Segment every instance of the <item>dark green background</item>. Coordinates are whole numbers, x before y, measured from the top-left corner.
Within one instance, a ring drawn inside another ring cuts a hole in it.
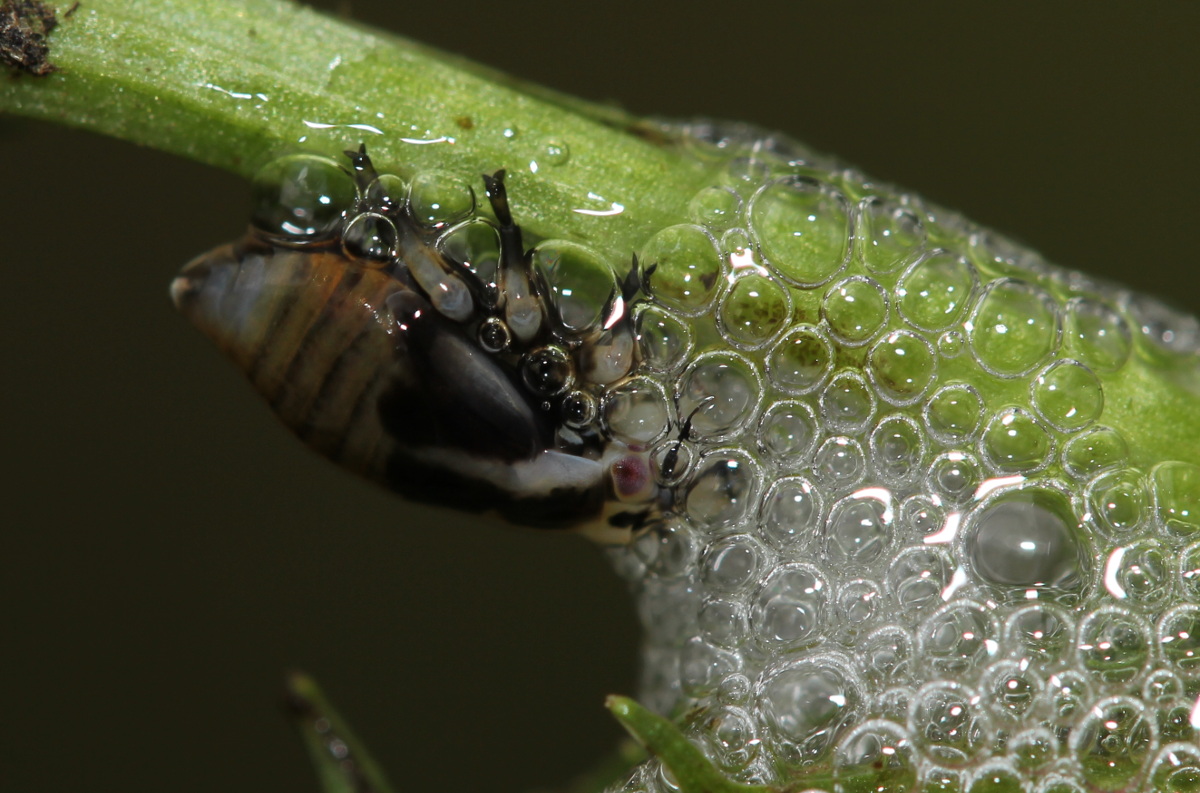
[[[280,428],[234,371],[172,310],[165,291],[171,276],[190,257],[238,234],[246,217],[246,187],[232,177],[127,145],[13,119],[0,119],[0,321],[3,332],[0,419],[6,472],[0,497],[0,786],[6,791],[215,791],[314,790],[304,757],[275,708],[281,670],[298,666],[317,674],[406,791],[452,782],[455,789],[512,791],[559,782],[603,751],[618,735],[600,707],[605,692],[633,690],[636,632],[628,599],[599,552],[580,539],[502,532],[396,502],[309,455]],[[492,3],[353,3],[354,16],[567,92],[620,103],[637,113],[743,119],[782,130],[1026,241],[1055,261],[1106,274],[1200,309],[1196,209],[1200,14],[1188,3],[655,3]]]

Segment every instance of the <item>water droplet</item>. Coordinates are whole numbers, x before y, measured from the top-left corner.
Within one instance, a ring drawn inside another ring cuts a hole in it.
[[[892,506],[891,494],[886,490],[870,488],[843,499],[833,505],[825,527],[824,548],[829,557],[835,564],[844,565],[870,566],[882,557],[887,550],[892,536],[894,513]]]
[[[1156,729],[1152,721],[1147,718],[1144,707],[1139,701],[1128,697],[1111,697],[1094,704],[1073,737],[1071,748],[1092,790],[1106,792],[1124,791],[1136,779],[1155,747]]]
[[[996,761],[972,773],[967,793],[1021,793],[1024,789],[1017,771],[1001,761]]]
[[[834,376],[822,393],[820,401],[822,415],[825,425],[836,432],[852,433],[862,431],[869,423],[875,410],[875,398],[864,379],[855,372],[841,372]]]
[[[925,438],[918,424],[910,417],[895,415],[884,420],[871,432],[870,445],[875,469],[885,482],[897,484],[907,482],[922,474],[926,448]]]
[[[1027,590],[1033,590],[1074,599],[1090,578],[1090,549],[1068,497],[1057,490],[1040,487],[1026,487],[1002,491],[987,499],[967,516],[963,533],[963,555],[971,570],[980,578],[998,587],[1022,591],[1020,597],[1028,597]]]
[[[701,561],[701,581],[711,591],[723,594],[733,594],[757,579],[767,556],[765,549],[755,540],[747,535],[735,535],[715,542],[707,548]]]
[[[790,476],[778,480],[772,484],[763,500],[759,525],[764,538],[780,551],[794,551],[809,537],[816,533],[821,513],[820,492],[806,479],[799,476]]]
[[[1185,548],[1180,557],[1179,578],[1185,599],[1193,601],[1200,601],[1200,543],[1196,543]]]
[[[1053,440],[1045,428],[1029,413],[1019,408],[1011,407],[1000,411],[990,421],[984,431],[981,440],[981,449],[988,463],[998,471],[1008,473],[1029,473],[1044,467],[1048,462],[1053,450]]]
[[[707,727],[715,753],[717,764],[727,771],[736,771],[746,768],[758,755],[762,742],[757,738],[753,719],[744,709],[726,706],[716,710],[706,717]]]
[[[776,568],[761,585],[755,597],[751,618],[753,633],[760,642],[770,649],[798,649],[820,639],[828,595],[828,585],[815,568],[801,564],[790,564]]]
[[[1082,364],[1068,359],[1051,364],[1031,382],[1032,404],[1039,415],[1055,428],[1067,432],[1079,430],[1099,418],[1103,407],[1103,392],[1100,382],[1092,371]]]
[[[556,138],[550,138],[543,141],[541,159],[549,165],[558,166],[566,165],[570,158],[570,150],[568,144],[563,140]]]
[[[735,449],[719,449],[704,453],[700,459],[695,477],[687,490],[685,501],[688,516],[698,525],[710,530],[734,525],[741,521],[752,507],[759,479],[757,465],[745,453]]]
[[[866,579],[854,579],[839,587],[834,602],[842,633],[849,636],[858,636],[864,628],[872,623],[880,608],[882,599],[881,587],[876,582]]]
[[[991,665],[987,670],[983,691],[992,706],[992,712],[1012,724],[1019,725],[1034,703],[1036,696],[1042,689],[1042,681],[1019,661],[1003,661]]]
[[[715,231],[722,231],[736,225],[741,209],[741,199],[735,191],[725,187],[711,186],[700,190],[692,199],[688,206],[689,217],[696,223],[707,227]]]
[[[953,445],[970,440],[978,429],[981,421],[984,407],[982,398],[973,386],[966,384],[951,384],[938,389],[928,400],[924,408],[924,416],[925,422],[933,436],[944,443]]]
[[[784,288],[772,278],[752,273],[748,273],[734,281],[732,286],[723,297],[718,309],[718,325],[724,337],[734,346],[744,349],[753,349],[761,346],[773,338],[785,327],[791,311],[790,301]]]
[[[785,280],[800,286],[810,287],[825,283],[844,267],[848,259],[850,233],[849,222],[850,210],[844,197],[830,186],[802,177],[792,177],[771,183],[759,191],[752,200],[750,207],[751,226],[764,255],[771,265]]]
[[[1183,680],[1173,672],[1166,669],[1156,669],[1149,674],[1143,686],[1143,700],[1153,705],[1162,706],[1182,698],[1185,693]]]
[[[951,504],[961,504],[970,499],[982,481],[983,475],[978,461],[972,454],[956,451],[950,451],[939,455],[931,464],[926,483],[932,491]]]
[[[927,331],[941,331],[950,328],[958,319],[978,284],[975,268],[963,257],[944,251],[936,251],[911,266],[902,277],[897,288],[899,313],[914,327]]]
[[[1121,465],[1128,456],[1128,447],[1123,438],[1116,430],[1106,427],[1095,427],[1071,438],[1064,447],[1063,456],[1063,466],[1070,475],[1078,479],[1088,479],[1100,472]]]
[[[946,517],[946,511],[938,499],[926,495],[918,494],[905,499],[901,506],[899,513],[899,523],[902,529],[915,539],[919,541],[940,531],[944,525]]]
[[[699,637],[692,637],[685,644],[680,654],[680,681],[683,691],[693,697],[702,697],[710,695],[722,679],[729,674],[737,671],[740,666],[740,660],[736,654],[711,645]]]
[[[956,359],[965,351],[966,342],[964,335],[960,332],[956,330],[949,330],[939,335],[937,342],[937,350],[940,356],[947,359]]]
[[[1044,728],[1033,728],[1016,733],[1009,741],[1008,746],[1009,753],[1019,771],[1029,774],[1041,772],[1056,758],[1057,742],[1053,732]]]
[[[391,220],[384,216],[376,213],[366,212],[356,216],[347,224],[342,236],[343,251],[349,257],[362,260],[373,266],[379,266],[390,262],[397,254],[398,231]]]
[[[1104,301],[1085,297],[1076,297],[1068,302],[1066,308],[1066,341],[1073,355],[1097,372],[1105,373],[1118,371],[1128,359],[1132,348],[1131,333],[1128,324],[1114,308]]]
[[[1193,538],[1200,530],[1200,467],[1186,462],[1169,462],[1156,465],[1151,474],[1155,504],[1158,520],[1170,534],[1185,540]]]
[[[810,762],[821,755],[835,740],[861,709],[860,685],[851,672],[833,656],[818,656],[795,662],[767,678],[760,689],[759,702],[764,722],[779,738],[796,746],[805,761]]]
[[[717,645],[728,648],[737,648],[747,636],[747,618],[744,607],[736,602],[724,599],[713,599],[705,602],[698,615],[699,627],[707,639]]]
[[[691,350],[691,333],[687,325],[674,315],[657,306],[644,304],[638,307],[636,316],[637,340],[641,354],[641,364],[655,372],[672,372]]]
[[[1077,650],[1081,663],[1086,670],[1101,681],[1112,683],[1125,683],[1133,680],[1142,674],[1149,662],[1152,644],[1150,627],[1144,620],[1123,607],[1113,606],[1103,606],[1085,616],[1080,623]]]
[[[770,353],[767,363],[767,372],[772,383],[783,392],[795,395],[807,393],[820,386],[832,368],[833,350],[829,340],[816,328],[809,326],[799,326],[791,331],[777,343]]]
[[[691,419],[691,438],[714,440],[734,436],[751,422],[757,409],[760,396],[760,387],[758,375],[750,361],[734,353],[717,352],[704,354],[696,358],[680,378],[677,394],[677,400],[681,422]]]
[[[1078,672],[1067,670],[1050,675],[1044,694],[1051,724],[1055,729],[1060,741],[1067,740],[1094,699],[1090,680]]]
[[[760,447],[768,456],[784,464],[795,464],[805,459],[810,453],[817,437],[817,427],[813,409],[806,404],[798,401],[790,400],[776,403],[763,415],[757,436]]]
[[[1143,525],[1149,513],[1151,499],[1144,480],[1137,469],[1120,469],[1101,474],[1089,483],[1086,493],[1087,502],[1094,525],[1107,535],[1117,539],[1128,536]]]
[[[868,370],[872,381],[882,398],[892,404],[899,406],[909,405],[918,401],[934,379],[937,363],[932,344],[910,331],[893,331],[880,338],[871,349],[868,360]]]
[[[1177,673],[1186,679],[1192,680],[1200,676],[1200,604],[1185,604],[1173,608],[1161,617],[1158,624],[1158,641],[1166,661]]]
[[[839,743],[834,756],[834,780],[845,790],[857,790],[865,783],[873,793],[907,793],[913,789],[917,780],[917,763],[912,745],[903,727],[886,720],[872,720],[857,726]]]
[[[661,230],[643,246],[639,259],[647,275],[647,289],[657,302],[691,316],[704,312],[719,292],[723,281],[722,263],[713,239],[702,227],[691,225],[677,225]]]
[[[563,350],[555,345],[532,350],[523,360],[521,370],[524,383],[533,393],[541,397],[551,397],[561,394],[570,389],[574,382],[574,373],[570,356]]]
[[[421,224],[435,228],[442,228],[468,217],[476,208],[476,198],[474,190],[470,183],[453,174],[443,171],[427,171],[416,174],[409,186],[409,207],[414,219]]]
[[[277,159],[264,166],[254,177],[252,187],[253,225],[268,234],[303,239],[321,238],[333,234],[345,213],[354,203],[358,193],[353,180],[334,160],[309,154],[296,154]]]
[[[877,686],[889,684],[904,677],[909,668],[913,653],[914,640],[908,631],[898,625],[888,625],[877,629],[862,640],[856,647],[857,660],[868,678]],[[907,717],[907,705],[904,709],[904,716]]]
[[[605,427],[610,435],[624,442],[645,445],[653,443],[666,433],[670,424],[670,413],[667,398],[659,384],[652,379],[640,376],[631,378],[606,393],[603,399],[601,411]]]
[[[616,277],[612,269],[594,249],[574,243],[558,240],[548,240],[538,244],[532,251],[532,264],[541,274],[550,292],[549,298],[563,327],[571,332],[580,333],[596,328],[606,318],[601,316],[617,289]]]
[[[1143,294],[1129,292],[1125,294],[1124,306],[1134,322],[1141,351],[1152,359],[1160,358],[1163,353],[1181,355],[1195,352],[1200,334],[1200,320],[1177,310],[1154,298]]]
[[[380,174],[367,186],[364,197],[366,201],[370,206],[391,217],[396,217],[404,207],[408,191],[408,185],[402,178],[394,174]]]
[[[971,689],[953,681],[938,681],[926,685],[919,690],[911,706],[909,716],[909,732],[917,746],[933,761],[951,767],[963,766],[968,763],[986,742],[988,723],[980,705],[980,697]]]
[[[829,328],[831,335],[845,346],[854,347],[867,343],[883,325],[887,318],[888,304],[886,293],[880,284],[862,276],[853,276],[834,285],[825,293],[821,306],[821,314]]]
[[[1058,348],[1061,331],[1061,313],[1053,298],[1039,287],[1017,279],[1001,278],[988,284],[968,320],[968,339],[977,360],[988,372],[1000,377],[1016,377],[1029,373]]]
[[[492,293],[488,299],[494,303],[498,288],[498,275],[501,250],[499,235],[496,228],[489,222],[483,219],[476,218],[454,226],[443,233],[437,242],[438,249],[454,262],[465,267],[487,286]]]
[[[872,272],[879,273],[891,272],[909,263],[924,249],[927,237],[925,229],[920,220],[912,211],[895,205],[888,200],[872,196],[864,199],[859,203],[855,235],[855,249],[856,259]]]
[[[926,619],[917,632],[917,636],[922,662],[930,664],[938,673],[953,677],[962,675],[969,670],[982,667],[983,663],[997,651],[996,638],[1000,632],[986,607],[969,601],[957,601],[947,605]]]

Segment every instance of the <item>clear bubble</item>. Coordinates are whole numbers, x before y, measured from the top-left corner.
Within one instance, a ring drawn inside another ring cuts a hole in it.
[[[1182,698],[1185,692],[1183,680],[1175,673],[1166,669],[1155,669],[1148,675],[1142,688],[1143,700],[1151,705],[1160,706],[1167,705]]]
[[[371,207],[391,217],[397,217],[404,207],[408,191],[408,184],[398,175],[385,173],[377,176],[366,188],[364,197],[367,204]]]
[[[834,603],[841,631],[850,636],[855,636],[872,623],[879,611],[882,599],[882,588],[877,582],[867,579],[855,579],[847,582],[838,588]]]
[[[810,287],[825,283],[845,266],[849,257],[850,223],[850,209],[844,196],[828,185],[802,177],[789,177],[772,183],[760,190],[752,199],[749,211],[752,229],[766,258],[775,271],[788,281],[799,286]]]
[[[966,343],[965,336],[960,332],[956,330],[948,330],[939,335],[937,341],[937,351],[940,356],[947,359],[956,359],[965,351]]]
[[[1124,791],[1137,778],[1155,748],[1156,740],[1156,728],[1152,720],[1148,719],[1143,704],[1129,697],[1110,697],[1095,704],[1086,714],[1071,743],[1072,752],[1090,788],[1095,791]]]
[[[1066,655],[1073,640],[1074,624],[1068,612],[1060,606],[1042,601],[1036,601],[1013,612],[1008,616],[1003,629],[1003,648],[1023,665],[1035,669],[1046,669],[1058,664]]]
[[[888,418],[879,423],[871,433],[870,444],[875,469],[883,480],[895,485],[907,482],[921,475],[924,471],[923,465],[926,451],[925,437],[917,423],[909,417],[897,415]]]
[[[1200,331],[1200,320],[1177,310],[1148,295],[1128,292],[1123,295],[1124,307],[1134,323],[1136,337],[1142,351],[1152,358],[1163,353],[1181,355],[1195,352]]]
[[[824,540],[824,549],[829,559],[837,565],[873,566],[888,550],[893,535],[894,512],[891,493],[883,488],[868,488],[842,499],[833,505],[825,525]]]
[[[917,494],[904,500],[899,511],[899,528],[911,538],[919,541],[938,532],[943,528],[946,518],[946,511],[940,500],[926,495]]]
[[[821,306],[821,316],[827,324],[831,335],[843,345],[853,347],[860,346],[872,339],[886,321],[888,312],[887,294],[881,285],[873,280],[862,276],[853,276],[834,285],[825,293]]]
[[[420,224],[434,228],[443,228],[465,219],[476,210],[476,198],[474,190],[470,183],[456,175],[445,171],[432,170],[418,173],[409,184],[409,209],[414,219]]]
[[[917,759],[912,745],[903,727],[886,720],[872,720],[859,725],[847,734],[837,746],[834,756],[834,780],[841,790],[857,790],[865,786],[873,793],[907,793],[913,789],[917,780]]]
[[[647,289],[658,303],[690,316],[702,313],[710,306],[721,288],[723,271],[722,262],[713,239],[702,227],[690,225],[677,225],[661,230],[643,246],[639,259],[645,275]]]
[[[931,395],[924,407],[924,420],[932,435],[940,441],[951,445],[970,441],[980,426],[984,407],[982,398],[973,386],[963,383],[957,383],[944,386]]]
[[[750,361],[734,353],[715,352],[702,355],[696,358],[680,377],[677,399],[681,423],[690,419],[691,438],[713,440],[731,437],[746,427],[752,420],[758,406],[760,387],[758,375]]]
[[[1079,672],[1068,670],[1055,673],[1049,676],[1044,694],[1050,723],[1055,730],[1060,743],[1069,739],[1079,721],[1088,711],[1088,707],[1093,701],[1092,685],[1089,679]]]
[[[759,690],[759,707],[767,727],[780,739],[796,746],[802,759],[809,762],[823,754],[860,712],[862,706],[861,685],[841,660],[833,655],[822,655],[796,661],[767,677]]]
[[[984,694],[991,706],[992,712],[1008,723],[1020,725],[1033,706],[1038,693],[1042,690],[1042,682],[1034,672],[1018,661],[1003,661],[991,665],[987,670],[982,688]]]
[[[980,446],[986,460],[995,469],[1004,473],[1028,473],[1038,470],[1047,464],[1053,451],[1053,440],[1046,428],[1029,413],[1018,407],[1010,407],[1000,411],[989,421],[982,434]]]
[[[722,769],[732,772],[747,768],[759,753],[762,742],[757,736],[754,720],[748,712],[740,708],[726,706],[717,709],[706,717],[706,727],[712,738],[711,744],[715,751],[715,760]]]
[[[894,405],[901,406],[913,404],[920,399],[933,381],[936,373],[936,358],[932,345],[921,337],[909,331],[893,331],[882,336],[871,349],[868,360],[868,372],[874,385],[883,399]]]
[[[900,551],[890,565],[885,581],[887,590],[895,601],[899,612],[908,615],[910,619],[915,619],[943,605],[942,593],[948,584],[954,567],[948,555],[941,549],[917,546]]]
[[[933,765],[927,763],[922,765],[918,790],[922,793],[960,793],[965,790],[964,774],[960,770]]]
[[[1102,300],[1085,297],[1076,297],[1068,302],[1066,308],[1066,342],[1073,355],[1097,372],[1105,373],[1118,371],[1128,359],[1132,348],[1130,328],[1115,308]]]
[[[1090,482],[1086,491],[1086,498],[1093,524],[1106,535],[1118,539],[1129,536],[1143,526],[1149,515],[1151,498],[1144,479],[1136,469],[1121,469],[1102,474]]]
[[[733,594],[757,581],[767,559],[767,552],[757,541],[747,535],[735,535],[717,541],[707,548],[701,560],[701,581],[709,591],[724,594]]]
[[[983,480],[983,474],[977,459],[972,454],[956,451],[950,451],[939,455],[931,464],[927,479],[928,487],[948,503],[953,504],[961,504],[970,499]]]
[[[1047,768],[1057,757],[1057,741],[1053,733],[1048,728],[1036,727],[1015,733],[1008,743],[1008,753],[1018,770],[1027,774],[1037,773]]]
[[[671,523],[658,526],[643,534],[634,541],[633,548],[634,553],[643,563],[648,571],[660,577],[671,578],[680,576],[687,572],[694,563],[697,550],[695,540],[691,532],[684,527]]]
[[[767,365],[768,376],[775,386],[785,393],[796,395],[807,393],[819,387],[824,381],[833,366],[833,349],[828,339],[815,327],[801,325],[793,329],[775,345],[768,358]]]
[[[627,443],[647,445],[663,437],[670,425],[670,408],[661,387],[653,379],[639,376],[628,379],[605,394],[601,410],[605,428],[611,436]]]
[[[708,529],[717,529],[738,524],[752,509],[759,479],[757,465],[748,455],[738,449],[717,449],[703,454],[697,466],[697,472],[688,489],[685,498],[685,508],[690,519],[699,526]]]
[[[651,450],[650,461],[657,479],[661,484],[671,487],[678,485],[686,479],[699,457],[699,452],[694,444],[676,439],[666,439]]]
[[[1109,594],[1126,605],[1135,608],[1155,608],[1171,595],[1172,573],[1166,550],[1155,540],[1139,540],[1128,545],[1119,547],[1110,552],[1104,569],[1104,584]]]
[[[834,491],[842,491],[853,487],[862,480],[866,469],[866,458],[861,444],[853,438],[842,436],[835,436],[824,441],[815,454],[813,465],[813,474],[822,484]]]
[[[814,412],[806,403],[789,400],[775,403],[762,417],[757,435],[760,448],[770,457],[784,464],[794,464],[806,459],[811,452],[818,433]]]
[[[1000,377],[1017,377],[1031,372],[1057,349],[1061,333],[1061,312],[1053,298],[1037,286],[1016,279],[1000,278],[988,284],[968,319],[968,340],[977,361],[990,373]]]
[[[893,686],[883,691],[877,695],[871,707],[873,713],[877,714],[882,718],[901,725],[907,723],[907,716],[913,699],[915,695],[915,690],[906,686]],[[907,666],[901,666],[902,671],[907,671]]]
[[[740,603],[725,599],[713,599],[705,602],[698,615],[699,627],[704,637],[715,645],[732,649],[736,648],[742,644],[747,634],[747,616],[744,608]]]
[[[1164,659],[1171,668],[1184,679],[1193,680],[1200,676],[1200,605],[1190,603],[1177,606],[1164,614],[1158,622],[1157,631],[1158,642]]]
[[[896,205],[887,199],[871,196],[859,201],[855,236],[855,258],[869,270],[876,273],[888,273],[906,265],[923,251],[927,238],[926,232],[919,218],[910,210]]]
[[[969,785],[966,789],[966,793],[1022,793],[1024,788],[1021,778],[1016,769],[1002,761],[994,761],[975,771],[971,775]]]
[[[897,286],[898,310],[905,320],[918,329],[934,332],[948,329],[958,320],[978,284],[975,269],[965,258],[939,249],[911,266],[905,273]]]
[[[1091,552],[1085,533],[1068,497],[1058,490],[1044,487],[1024,487],[1000,491],[969,513],[964,523],[962,553],[972,572],[981,579],[1025,599],[1030,591],[1051,597],[1058,596],[1073,602],[1090,579],[1091,569]]]
[[[1155,466],[1151,473],[1151,478],[1155,504],[1158,519],[1169,534],[1184,540],[1189,540],[1200,535],[1200,466],[1183,462],[1167,462]]]
[[[1078,362],[1068,359],[1055,362],[1040,373],[1031,383],[1031,395],[1033,407],[1044,420],[1057,429],[1066,432],[1072,432],[1081,429],[1099,418],[1103,408],[1103,392],[1100,382],[1090,369]]]
[[[860,375],[852,372],[839,372],[831,380],[822,392],[820,402],[824,426],[835,432],[844,433],[853,433],[862,431],[870,422],[875,410],[875,397],[865,381]]]
[[[956,601],[947,605],[926,619],[917,633],[921,662],[929,664],[939,673],[954,678],[974,669],[981,668],[987,660],[998,652],[998,627],[985,606],[968,601]]]
[[[653,371],[667,373],[675,370],[692,349],[691,332],[688,325],[672,314],[657,306],[651,305],[643,305],[638,308],[636,316],[636,330],[642,365]]]
[[[762,501],[759,526],[764,537],[771,545],[780,550],[795,550],[810,537],[817,533],[821,514],[821,499],[819,491],[806,479],[800,476],[791,476],[779,479],[773,483]]]
[[[692,221],[716,231],[722,231],[736,225],[739,216],[742,202],[736,191],[726,187],[710,186],[699,191],[691,200],[688,207],[689,216]]]
[[[500,237],[495,226],[485,219],[475,218],[447,229],[437,240],[437,248],[452,261],[464,267],[481,281],[491,293],[487,298],[493,305],[497,297],[499,262],[501,255]]]
[[[1158,793],[1197,793],[1200,789],[1200,747],[1190,743],[1176,742],[1163,747],[1159,752],[1152,764],[1148,779],[1152,790]]]
[[[710,695],[725,676],[740,669],[740,660],[735,653],[713,646],[700,637],[693,637],[686,642],[680,654],[680,680],[683,691],[690,696],[701,697]]]
[[[1152,643],[1150,626],[1141,618],[1126,608],[1118,606],[1103,606],[1086,615],[1080,622],[1077,643],[1077,653],[1083,668],[1097,679],[1106,683],[1125,683],[1133,681],[1145,671],[1150,659]]]
[[[734,346],[743,349],[755,349],[765,344],[775,337],[787,324],[791,311],[790,299],[786,290],[772,278],[754,273],[749,273],[733,281],[732,285],[722,298],[717,313],[719,327],[724,337]]]
[[[597,328],[609,318],[602,315],[616,292],[617,286],[615,273],[598,252],[589,247],[561,240],[548,240],[538,244],[532,251],[532,266],[539,272],[550,293],[549,298],[563,327],[572,333],[580,333]]]
[[[919,690],[910,709],[908,724],[909,731],[918,749],[935,762],[950,767],[959,767],[968,764],[985,744],[988,736],[989,726],[982,709],[980,696],[970,688],[952,681],[937,681],[926,685]]]
[[[890,684],[903,677],[905,672],[909,670],[914,653],[914,641],[910,633],[904,628],[897,625],[888,625],[877,629],[864,638],[856,647],[856,659],[865,676],[877,686]]]
[[[397,255],[398,232],[391,220],[380,214],[368,212],[357,215],[347,224],[342,236],[343,250],[348,257],[362,260],[376,266],[390,262]]]
[[[1064,469],[1073,477],[1086,480],[1100,472],[1123,464],[1128,457],[1128,447],[1123,438],[1116,430],[1106,427],[1095,427],[1073,437],[1065,444],[1062,457]]]
[[[357,191],[352,177],[334,160],[310,154],[296,154],[273,160],[257,172],[252,183],[253,225],[268,234],[301,239],[314,239],[332,235],[356,199]]]
[[[751,615],[751,624],[755,637],[768,648],[792,650],[810,645],[820,639],[829,593],[828,585],[816,568],[801,564],[791,564],[775,568],[763,583],[756,594]]]
[[[1185,599],[1192,601],[1200,601],[1200,543],[1194,543],[1183,550],[1180,556],[1179,579]]]

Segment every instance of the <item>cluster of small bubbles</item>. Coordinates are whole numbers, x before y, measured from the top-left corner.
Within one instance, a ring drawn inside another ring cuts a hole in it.
[[[1200,325],[1152,300],[1062,270],[955,215],[745,128],[704,125],[689,133],[684,149],[719,174],[691,199],[681,223],[653,232],[637,251],[644,292],[633,304],[639,365],[600,400],[598,421],[607,437],[646,451],[663,493],[660,517],[631,546],[640,599],[667,599],[644,612],[649,666],[643,698],[664,712],[691,713],[688,733],[722,771],[739,780],[802,790],[810,773],[830,791],[1110,791],[1200,785],[1200,754],[1192,721],[1200,680],[1200,467],[1188,462],[1143,459],[1125,433],[1135,366],[1200,357]],[[643,788],[671,789],[659,770]]]

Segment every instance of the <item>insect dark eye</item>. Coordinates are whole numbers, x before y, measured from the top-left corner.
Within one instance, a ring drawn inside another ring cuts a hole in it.
[[[343,235],[343,248],[348,256],[374,263],[385,263],[390,261],[397,255],[398,233],[396,227],[386,216],[372,212],[367,212],[354,217],[347,225]]]
[[[253,226],[267,234],[302,241],[310,241],[330,236],[335,232],[345,213],[356,202],[357,190],[350,175],[331,159],[305,154],[283,157],[273,161],[260,170],[253,182]]]

